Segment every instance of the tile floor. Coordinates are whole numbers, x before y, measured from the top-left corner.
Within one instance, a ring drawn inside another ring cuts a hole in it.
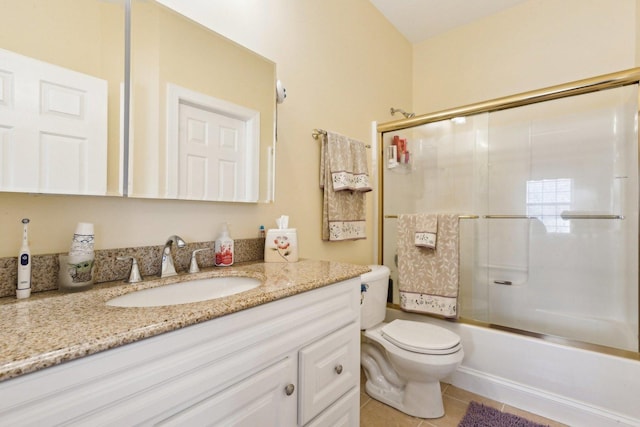
[[[469,392],[448,384],[442,383],[443,400],[446,414],[441,418],[428,420],[409,416],[371,398],[367,395],[364,389],[364,373],[361,373],[361,388],[360,427],[457,427],[466,412],[468,404],[472,400],[498,409],[504,412],[512,413],[542,424],[547,424],[552,427],[560,427],[565,425],[496,401]]]

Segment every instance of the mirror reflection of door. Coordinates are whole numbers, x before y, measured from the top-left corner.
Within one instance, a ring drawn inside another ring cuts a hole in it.
[[[167,144],[166,148],[167,170],[167,195],[172,198],[187,200],[196,200],[250,202],[257,202],[259,189],[260,112],[242,106],[173,84],[167,84]]]
[[[153,0],[131,0],[131,109],[128,156],[129,162],[128,197],[249,203],[271,203],[274,197],[275,144],[276,64],[198,23],[199,15],[190,19],[167,6],[184,2],[169,2]],[[235,169],[239,166],[225,157],[218,159],[223,165],[223,170],[217,171],[210,158],[206,163],[195,144],[189,148],[189,182],[184,183],[179,170],[179,108],[181,104],[195,106],[245,122],[246,147],[237,147],[245,172]],[[220,178],[225,181],[218,197],[212,196],[219,184],[210,182]],[[241,178],[245,182],[235,182],[235,189],[227,182]]]
[[[105,195],[107,186],[107,81],[6,50],[0,48],[0,188],[4,191],[14,191],[67,194]]]
[[[245,196],[245,170],[243,154],[247,147],[245,121],[207,110],[203,107],[181,103],[179,109],[179,187],[178,198],[194,200],[243,200]]]

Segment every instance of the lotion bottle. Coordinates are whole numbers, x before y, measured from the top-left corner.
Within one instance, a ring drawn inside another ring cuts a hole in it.
[[[222,229],[220,236],[216,239],[214,247],[215,251],[215,266],[231,266],[234,261],[234,242],[229,235],[228,227],[227,223],[224,223]]]
[[[29,298],[31,291],[31,270],[32,262],[30,249],[28,243],[28,224],[30,220],[27,218],[22,219],[23,227],[23,234],[22,243],[18,259],[17,284],[16,296],[18,299]]]

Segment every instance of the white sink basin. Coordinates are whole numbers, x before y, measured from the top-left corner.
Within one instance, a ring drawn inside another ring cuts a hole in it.
[[[116,297],[106,302],[108,306],[129,307],[148,307],[174,305],[210,300],[227,296],[253,289],[259,286],[261,282],[257,279],[245,277],[214,277],[167,285],[136,291]]]

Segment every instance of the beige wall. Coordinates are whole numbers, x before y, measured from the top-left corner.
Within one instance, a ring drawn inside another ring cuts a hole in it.
[[[390,120],[389,106],[409,107],[412,103],[411,86],[411,45],[385,21],[368,0],[269,0],[227,0],[228,7],[242,6],[246,14],[224,13],[224,20],[245,38],[241,42],[277,63],[278,76],[287,88],[288,98],[278,109],[278,141],[275,203],[258,205],[88,197],[52,196],[0,193],[0,256],[15,256],[20,247],[21,217],[31,217],[30,238],[33,253],[40,254],[67,251],[76,222],[92,222],[96,225],[97,248],[106,248],[162,244],[167,236],[177,233],[190,242],[214,239],[223,221],[229,221],[232,236],[239,238],[256,237],[259,224],[272,228],[274,218],[282,214],[291,215],[291,225],[299,229],[301,257],[368,263],[372,261],[372,239],[351,242],[325,243],[320,240],[322,194],[318,188],[319,144],[311,138],[312,129],[317,127],[333,130],[366,141],[370,140],[370,122]],[[188,1],[200,17],[217,14],[213,1]],[[373,234],[371,199],[369,195],[369,236]],[[257,19],[248,26],[247,15]]]
[[[414,109],[422,114],[481,101],[631,68],[636,66],[637,35],[636,0],[530,0],[503,12],[414,45]]]
[[[396,32],[367,0],[242,0],[229,0],[221,6],[205,0],[163,0],[211,24],[217,30],[276,62],[278,75],[287,88],[288,98],[278,109],[278,143],[275,203],[258,205],[88,197],[52,196],[0,193],[0,256],[16,256],[20,246],[21,218],[31,217],[30,239],[33,252],[39,254],[66,251],[77,221],[95,222],[98,248],[161,244],[168,235],[177,233],[189,241],[213,240],[223,221],[229,221],[234,238],[255,237],[260,224],[271,227],[276,216],[287,213],[300,234],[301,256],[364,263],[372,262],[372,240],[328,244],[320,241],[321,193],[318,189],[319,145],[310,135],[313,128],[331,129],[366,141],[370,139],[370,121],[388,122],[391,105],[423,113],[632,67],[639,63],[637,36],[638,0],[533,0],[482,21],[442,35],[413,47]],[[371,196],[369,198],[369,236],[373,235]]]

